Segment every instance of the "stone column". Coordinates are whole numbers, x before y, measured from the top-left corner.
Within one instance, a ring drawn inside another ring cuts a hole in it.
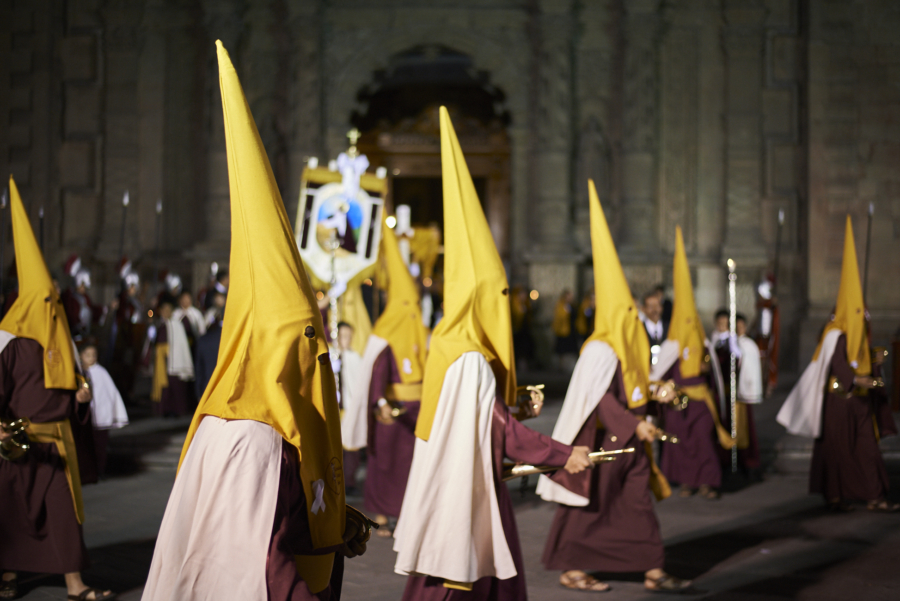
[[[202,0],[203,23],[209,37],[209,58],[207,74],[207,89],[209,101],[207,144],[207,193],[204,212],[206,223],[205,238],[186,254],[193,263],[193,281],[195,285],[205,285],[209,272],[210,263],[214,261],[223,267],[227,265],[230,251],[230,200],[221,95],[218,83],[218,66],[214,44],[216,39],[220,39],[235,63],[239,64],[239,46],[242,36],[244,3],[240,0]]]
[[[619,233],[620,254],[626,262],[653,257],[658,254],[659,246],[655,217],[655,200],[657,186],[658,107],[659,85],[658,42],[660,30],[660,0],[637,0],[624,3],[625,59],[622,117],[623,124],[622,141],[622,185],[621,198],[622,226]]]
[[[726,138],[726,236],[722,251],[722,260],[733,257],[741,270],[765,265],[766,258],[765,249],[761,243],[761,220],[760,209],[763,193],[761,176],[763,172],[762,117],[761,102],[762,98],[764,30],[765,9],[762,1],[727,0],[724,5],[725,26],[723,36],[726,64],[726,104],[725,108]]]

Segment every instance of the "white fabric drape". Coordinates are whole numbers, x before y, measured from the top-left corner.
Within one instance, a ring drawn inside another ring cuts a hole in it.
[[[593,341],[585,346],[575,366],[562,408],[553,431],[552,438],[567,445],[571,445],[586,421],[591,415],[608,389],[616,372],[619,360],[614,350],[607,343],[600,341]],[[542,474],[538,482],[536,492],[543,500],[571,506],[586,506],[590,500],[572,492]]]
[[[777,422],[785,427],[789,433],[796,435],[817,438],[821,435],[821,417],[826,385],[832,358],[838,341],[843,332],[835,329],[829,331],[824,338],[818,359],[811,361],[790,393],[776,418]]]
[[[417,439],[408,484],[395,534],[394,549],[398,554],[394,570],[399,574],[428,575],[458,582],[474,582],[483,577],[513,578],[517,573],[503,530],[495,488],[492,463],[491,424],[496,393],[496,378],[484,356],[476,352],[467,352],[460,356],[446,372],[429,440]]]
[[[186,309],[179,307],[174,310],[172,315],[172,319],[181,322],[184,317],[186,316],[196,336],[201,336],[207,332],[207,323],[204,315],[198,308],[191,306]]]
[[[92,398],[91,405],[93,416],[94,427],[101,430],[122,428],[130,423],[122,397],[107,370],[99,364],[95,364],[87,368],[87,375],[91,385]]]
[[[354,377],[355,382],[352,386],[352,398],[343,400],[344,413],[341,421],[342,440],[343,448],[352,451],[367,447],[368,412],[367,412],[370,383],[374,364],[378,357],[388,345],[387,341],[375,335],[370,335],[359,366]]]
[[[168,375],[177,377],[182,380],[186,381],[193,380],[194,376],[194,371],[193,360],[188,340],[183,324],[173,318],[165,321],[167,331],[168,347],[167,371]]]
[[[758,345],[753,340],[746,336],[739,336],[738,345],[741,352],[740,369],[738,384],[738,401],[749,404],[757,404],[762,402],[763,396],[763,383],[761,362]]]
[[[174,484],[160,529],[142,601],[237,599],[264,601],[268,598],[266,579],[266,563],[274,519],[280,477],[282,438],[269,425],[249,420],[227,420],[205,415],[193,439]]]

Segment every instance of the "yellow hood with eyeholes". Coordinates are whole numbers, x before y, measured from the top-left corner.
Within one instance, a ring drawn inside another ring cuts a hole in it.
[[[686,378],[694,378],[700,374],[705,352],[705,332],[697,312],[690,273],[685,250],[681,228],[677,225],[673,272],[674,294],[673,310],[667,339],[675,341],[679,344],[679,367],[681,375]]]
[[[590,219],[596,306],[594,331],[586,341],[585,345],[592,341],[601,341],[610,345],[616,353],[621,365],[629,408],[639,407],[647,403],[649,392],[649,363],[650,349],[646,331],[641,321],[625,276],[593,181],[589,180]]]
[[[424,372],[428,332],[423,323],[418,291],[416,283],[402,259],[396,237],[392,229],[383,221],[382,226],[381,251],[388,279],[386,307],[374,325],[372,333],[388,342],[399,369],[401,381],[405,384],[422,382]],[[408,370],[404,369],[404,365],[408,366]]]
[[[510,407],[516,402],[516,380],[508,284],[505,269],[497,250],[447,110],[441,106],[440,115],[445,254],[444,316],[433,331],[426,367],[421,404],[415,435],[425,441],[429,438],[445,374],[452,363],[466,352],[475,351],[485,356],[497,380],[499,392]]]
[[[46,389],[77,389],[75,352],[65,312],[33,231],[14,180],[10,176],[10,209],[19,289],[17,298],[0,323],[0,329],[21,338],[33,339],[42,346],[44,354],[44,381]]]
[[[345,523],[345,508],[340,421],[335,386],[322,319],[291,228],[272,170],[234,67],[220,41],[217,45],[231,203],[231,225],[230,288],[226,306],[217,365],[195,414],[182,453],[182,462],[203,417],[209,415],[228,420],[251,420],[268,424],[299,452],[300,474],[307,502],[308,520],[313,546],[319,548],[341,544]]]
[[[844,333],[846,340],[847,358],[857,376],[866,376],[872,373],[865,305],[860,278],[851,218],[848,214],[846,219],[843,257],[840,284],[835,308],[834,319],[826,325],[815,353],[814,360],[818,358],[822,342],[829,331],[837,329]]]

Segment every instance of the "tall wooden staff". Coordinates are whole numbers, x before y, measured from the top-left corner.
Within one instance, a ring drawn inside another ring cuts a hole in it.
[[[155,242],[155,248],[154,259],[155,269],[154,278],[152,286],[156,286],[159,280],[160,266],[159,258],[161,242],[161,224],[162,202],[160,198],[156,205],[156,219]]]
[[[733,343],[736,338],[736,281],[737,277],[735,271],[736,266],[733,259],[728,259],[727,264],[729,272],[729,282],[728,286],[729,298],[729,327],[731,339],[729,345],[731,350],[730,357],[730,387],[731,434],[733,445],[731,451],[732,474],[737,472],[737,360]]]
[[[870,201],[868,211],[867,229],[864,265],[863,290],[863,298],[864,302],[868,307],[868,298],[867,291],[871,238],[872,227],[874,211],[874,203]]]
[[[123,208],[120,237],[120,249],[119,256],[121,260],[125,255],[125,241],[127,217],[127,209],[130,201],[128,189],[124,194],[122,202]]]

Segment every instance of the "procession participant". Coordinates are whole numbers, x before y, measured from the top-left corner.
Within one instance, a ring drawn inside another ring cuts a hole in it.
[[[875,511],[897,511],[900,507],[887,501],[889,481],[882,455],[878,446],[878,436],[898,433],[893,420],[877,420],[885,413],[874,409],[870,398],[872,389],[883,387],[882,380],[874,376],[870,352],[866,313],[860,280],[851,220],[848,214],[846,224],[841,279],[834,313],[825,327],[812,360],[787,398],[777,416],[777,421],[792,434],[815,438],[810,474],[810,493],[822,495],[830,508],[839,511],[852,511],[851,501],[866,501],[868,509]]]
[[[744,474],[758,477],[761,464],[759,445],[755,427],[752,405],[761,403],[763,394],[763,384],[759,348],[755,341],[746,335],[746,316],[736,313],[736,337],[730,335],[730,311],[721,308],[716,314],[716,330],[713,335],[713,342],[723,383],[723,393],[720,405],[721,421],[726,431],[731,432],[730,377],[730,354],[734,352],[737,363],[737,432],[738,464]],[[724,468],[730,469],[732,459],[730,449],[719,448],[720,462]]]
[[[64,575],[69,600],[114,599],[114,593],[85,586],[80,573],[90,565],[81,530],[84,517],[81,491],[82,475],[79,464],[93,454],[90,433],[90,390],[79,373],[74,347],[59,295],[52,282],[14,181],[10,177],[10,211],[19,285],[18,297],[0,324],[0,420],[7,426],[20,419],[30,420],[26,431],[30,446],[23,456],[16,458],[10,432],[0,427],[3,457],[0,461],[0,570],[3,575],[0,585],[1,598],[16,598],[18,571]]]
[[[91,274],[83,265],[79,256],[74,254],[65,263],[65,271],[72,279],[72,285],[63,290],[62,299],[70,330],[73,335],[83,337],[88,336],[95,325],[99,324],[105,313],[105,308],[101,306],[96,306],[91,299],[89,293],[91,286]]]
[[[92,396],[91,407],[93,418],[93,434],[98,477],[103,476],[106,467],[109,436],[110,429],[118,429],[128,425],[129,421],[122,397],[107,370],[97,362],[98,355],[95,341],[91,339],[81,344],[79,350],[82,368],[90,384]]]
[[[125,398],[129,398],[133,389],[137,370],[140,365],[141,353],[145,339],[146,329],[144,322],[144,309],[139,297],[140,289],[140,277],[134,270],[131,263],[126,257],[120,261],[119,271],[121,290],[118,298],[113,302],[112,307],[115,312],[115,317],[112,321],[110,335],[111,339],[108,345],[105,364],[110,366],[110,372],[118,388]]]
[[[596,305],[594,289],[590,288],[585,293],[579,307],[575,322],[576,330],[579,336],[579,341],[583,341],[587,339],[593,331],[594,315]]]
[[[353,349],[354,327],[348,323],[343,321],[338,323],[338,346],[340,357],[338,377],[339,385],[339,404],[341,408],[341,425],[346,493],[349,497],[358,495],[356,473],[360,464],[360,449],[366,446],[368,398],[368,390],[365,385],[370,378],[363,372],[363,358]]]
[[[514,352],[517,362],[517,368],[522,371],[526,370],[531,363],[534,352],[534,341],[531,330],[533,325],[533,309],[531,300],[527,291],[523,286],[514,286],[511,291],[510,297]]]
[[[767,398],[774,390],[777,385],[778,375],[778,363],[780,343],[780,311],[777,300],[774,296],[775,278],[773,274],[768,274],[764,281],[757,286],[757,318],[754,330],[756,343],[759,349],[762,360],[764,385],[764,394]]]
[[[422,402],[416,426],[415,454],[395,536],[394,550],[398,552],[395,572],[410,575],[402,598],[407,601],[452,600],[523,600],[527,598],[521,550],[511,500],[501,477],[503,457],[522,462],[564,467],[573,474],[590,466],[587,447],[575,448],[559,443],[520,424],[508,405],[515,405],[517,392],[509,300],[506,275],[446,109],[441,106],[440,113],[445,240],[445,275],[444,316],[433,332],[423,383]],[[539,414],[544,399],[536,392],[529,407]]]
[[[214,281],[210,290],[208,290],[204,296],[204,308],[207,310],[212,308],[216,293],[226,297],[229,291],[230,278],[228,269],[221,268],[217,270]]]
[[[178,306],[173,311],[172,319],[176,320],[182,323],[188,336],[192,350],[195,349],[196,341],[206,333],[207,325],[205,316],[200,310],[193,306],[193,297],[190,292],[183,289],[177,297],[177,302]]]
[[[654,365],[657,363],[661,346],[668,336],[669,322],[662,319],[663,308],[658,294],[654,291],[643,294],[642,303],[642,320],[649,339],[650,348],[651,364]]]
[[[576,323],[576,316],[573,306],[574,297],[571,291],[567,289],[561,293],[554,310],[554,317],[551,325],[555,340],[554,349],[558,359],[560,369],[566,369],[566,358],[578,353],[578,345]]]
[[[594,280],[604,284],[598,287],[594,332],[582,348],[554,431],[553,440],[612,451],[633,447],[635,452],[619,456],[616,461],[599,466],[596,473],[588,472],[574,476],[562,472],[540,477],[537,492],[543,499],[559,503],[541,559],[547,569],[563,570],[559,584],[570,589],[601,592],[611,587],[586,572],[644,572],[646,590],[679,593],[691,584],[664,573],[664,550],[650,492],[660,501],[671,494],[667,483],[654,464],[646,447],[659,436],[657,428],[642,418],[651,395],[660,402],[675,396],[671,386],[649,387],[649,343],[627,283],[593,183],[589,179],[589,193]]]
[[[690,399],[686,407],[679,411],[669,406],[665,412],[666,430],[680,440],[679,444],[666,446],[660,465],[668,480],[681,484],[680,496],[687,497],[697,492],[701,497],[714,500],[719,498],[722,475],[717,447],[721,446],[730,450],[733,444],[730,434],[721,424],[712,388],[719,392],[717,362],[712,353],[696,308],[690,273],[681,230],[677,227],[673,270],[674,296],[672,316],[666,342],[661,346],[659,360],[651,369],[651,380],[655,381],[672,379]]]
[[[365,509],[376,513],[375,521],[389,526],[400,514],[414,451],[416,421],[418,417],[429,333],[422,320],[418,286],[404,263],[394,231],[382,223],[381,251],[388,280],[386,306],[373,327],[364,355],[362,370],[366,372],[367,396],[367,468],[364,489]],[[389,536],[392,528],[387,527],[377,530],[377,536]]]
[[[217,363],[222,331],[222,321],[224,313],[224,304],[221,308],[215,306],[211,321],[205,334],[198,339],[195,355],[195,396],[198,400],[203,397],[204,392],[211,378]]]
[[[168,296],[163,296],[158,307],[159,325],[151,328],[147,334],[154,344],[154,356],[151,400],[156,403],[156,413],[164,417],[175,417],[187,414],[191,411],[194,374],[193,359],[186,331],[181,321],[174,318],[174,299]]]
[[[339,599],[344,557],[364,552],[367,531],[345,510],[338,407],[323,326],[271,168],[232,63],[221,42],[217,43],[231,201],[231,268],[237,282],[228,299],[218,363],[188,432],[178,473],[162,523],[142,600],[147,601],[180,599],[325,600]]]

